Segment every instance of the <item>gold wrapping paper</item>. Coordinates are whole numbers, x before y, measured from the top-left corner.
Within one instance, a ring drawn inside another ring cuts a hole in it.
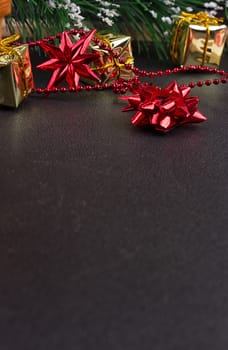
[[[16,34],[10,37],[0,41],[0,104],[11,107],[18,107],[20,103],[25,99],[32,90],[34,86],[33,78],[30,59],[29,50],[28,45],[12,46],[11,43],[19,38]]]
[[[189,65],[205,65],[211,67],[215,67],[219,66],[221,60],[226,38],[227,27],[223,24],[223,19],[219,18],[209,17],[206,13],[202,12],[195,14],[191,14],[182,12],[180,17],[176,21],[174,25],[173,35],[171,41],[171,49],[170,51],[172,60],[176,64],[188,66]]]
[[[107,49],[103,49],[98,45],[91,45],[92,52],[99,52],[100,54],[98,60],[94,62],[90,65],[91,69],[95,72],[100,79],[101,83],[110,83],[119,78],[128,79],[133,76],[132,71],[126,69],[124,64],[129,64],[133,66],[134,60],[132,52],[131,41],[131,36],[120,35],[108,34],[106,35],[97,35],[96,37],[102,42],[103,42],[113,50],[110,53]]]

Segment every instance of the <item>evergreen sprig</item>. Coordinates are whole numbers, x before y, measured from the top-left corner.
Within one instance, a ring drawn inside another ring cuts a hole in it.
[[[108,0],[12,0],[13,8],[11,16],[7,18],[7,24],[11,33],[15,33],[15,28],[21,31],[24,40],[41,38],[70,28],[96,28],[101,31],[120,33],[132,36],[137,45],[139,50],[143,47],[139,43],[144,43],[144,48],[148,48],[148,42],[152,43],[159,58],[163,59],[168,57],[167,52],[172,26],[172,18],[181,11],[194,12],[205,10],[210,14],[215,16],[219,13],[227,14],[228,1],[219,0],[206,2],[199,0],[155,0],[151,1],[145,0],[116,0],[114,3]]]

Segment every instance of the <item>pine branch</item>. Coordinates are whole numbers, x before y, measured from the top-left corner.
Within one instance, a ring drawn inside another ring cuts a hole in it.
[[[227,15],[226,1],[215,1],[206,3],[205,1],[197,0],[156,0],[151,1],[145,0],[118,0],[111,3],[110,0],[48,0],[13,0],[13,9],[12,16],[7,19],[10,32],[13,33],[15,28],[15,23],[20,27],[24,40],[33,38],[36,39],[62,31],[66,29],[76,27],[96,28],[106,32],[112,32],[123,33],[131,36],[137,44],[139,50],[149,50],[148,42],[152,42],[153,46],[158,57],[164,59],[168,57],[168,49],[172,27],[172,18],[182,10],[195,12],[205,10],[205,9],[215,15],[217,11],[223,11],[224,15]],[[209,5],[213,7],[204,8]]]

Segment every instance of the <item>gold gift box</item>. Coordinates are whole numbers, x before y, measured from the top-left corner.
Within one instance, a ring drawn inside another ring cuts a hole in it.
[[[13,36],[8,38],[1,40],[0,42],[0,105],[12,107],[17,107],[32,90],[34,87],[33,76],[31,66],[29,51],[28,45],[13,46],[9,45],[12,41],[16,40],[17,36]]]
[[[190,65],[205,65],[211,67],[215,67],[219,66],[221,60],[226,38],[227,28],[223,23],[223,19],[219,18],[209,17],[207,13],[202,12],[195,14],[191,14],[182,12],[180,17],[175,21],[172,39],[171,40],[171,49],[170,51],[172,60],[175,64],[187,66]]]
[[[95,35],[99,42],[100,43],[91,45],[91,52],[97,52],[100,54],[98,59],[91,64],[90,67],[97,75],[99,78],[101,83],[110,83],[119,78],[128,79],[133,76],[133,72],[125,67],[125,64],[130,64],[133,68],[134,60],[132,52],[131,37],[129,36],[121,35],[108,34],[104,35]],[[102,49],[102,42],[107,47]],[[108,47],[111,51],[106,48]]]

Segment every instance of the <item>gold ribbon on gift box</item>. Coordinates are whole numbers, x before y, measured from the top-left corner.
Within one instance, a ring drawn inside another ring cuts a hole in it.
[[[111,62],[109,63],[104,64],[106,65],[93,67],[90,69],[95,70],[103,70],[108,68],[117,67],[120,73],[120,69],[124,67],[127,64],[133,64],[134,62],[134,57],[130,55],[124,63],[120,63],[117,57],[116,59],[112,53],[111,55]],[[105,38],[105,35],[97,35],[97,39],[98,38],[102,41],[106,43],[111,49],[112,47],[112,45],[110,40],[108,40],[107,35]]]
[[[1,40],[0,43],[0,67],[5,66],[16,57],[17,58],[22,69],[23,90],[23,95],[24,97],[28,95],[28,89],[27,87],[25,74],[23,68],[23,58],[16,46],[12,46],[12,44],[20,38],[20,35],[16,34],[15,34]]]
[[[16,34],[15,34],[10,36],[6,38],[5,38],[0,41],[0,57],[4,55],[8,55],[12,60],[16,55],[19,59],[23,59],[22,58],[20,54],[16,49],[15,47],[11,46],[12,43],[16,41],[20,38],[20,35]]]
[[[221,16],[220,18],[210,17],[207,13],[203,12],[199,12],[195,14],[193,14],[185,12],[181,12],[181,17],[178,22],[174,32],[174,36],[172,42],[170,53],[172,58],[175,59],[177,56],[178,41],[181,33],[181,27],[184,23],[197,25],[206,27],[206,35],[204,47],[203,51],[202,64],[203,66],[204,64],[206,59],[206,55],[208,46],[208,42],[210,37],[210,26],[212,25],[216,26],[221,24],[225,21],[224,20]]]

